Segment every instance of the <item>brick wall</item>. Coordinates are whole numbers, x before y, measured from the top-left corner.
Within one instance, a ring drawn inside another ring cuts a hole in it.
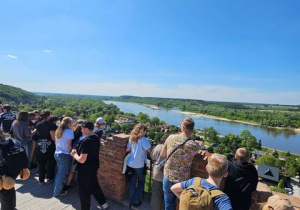
[[[119,134],[112,137],[113,138],[108,138],[105,143],[101,146],[100,153],[100,167],[98,171],[98,179],[101,186],[104,192],[106,197],[120,202],[125,199],[128,193],[128,185],[126,184],[125,175],[122,174],[123,161],[126,156],[126,146],[130,135]],[[207,178],[208,176],[205,166],[207,162],[207,157],[211,154],[207,152],[202,152],[195,157],[193,161],[191,170],[192,176],[198,176],[203,178]],[[267,202],[268,197],[275,193],[271,192],[268,186],[262,183],[259,183],[257,189],[253,194],[252,199],[252,204],[251,209],[259,209],[260,203]],[[281,197],[289,199],[295,207],[295,209],[300,209],[300,198],[279,194]],[[221,183],[221,190],[224,186],[224,179]]]
[[[126,150],[125,152],[126,146],[130,135],[123,134],[119,134],[107,139],[101,146],[100,153],[100,167],[98,171],[98,180],[103,190],[106,197],[120,202],[127,196],[128,188],[127,183],[126,185],[125,175],[122,174],[123,161],[126,156]]]

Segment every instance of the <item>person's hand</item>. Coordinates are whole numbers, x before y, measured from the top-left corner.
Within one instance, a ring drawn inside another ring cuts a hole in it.
[[[76,149],[72,149],[71,153],[69,154],[72,156],[73,156],[77,153]]]

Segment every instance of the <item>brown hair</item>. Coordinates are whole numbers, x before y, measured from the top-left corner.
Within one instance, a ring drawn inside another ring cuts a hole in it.
[[[215,153],[208,157],[208,163],[206,167],[206,169],[209,175],[210,176],[214,178],[221,178],[224,176],[228,169],[228,161],[226,157],[226,156],[216,153]]]
[[[185,118],[182,122],[182,124],[181,125],[186,129],[190,131],[193,131],[194,129],[195,124],[193,119],[191,118]]]
[[[130,137],[130,141],[132,144],[136,144],[139,139],[143,137],[144,133],[147,129],[147,127],[143,124],[137,124],[131,132]]]
[[[55,133],[55,139],[60,139],[62,136],[64,131],[69,128],[68,124],[72,122],[72,118],[68,117],[64,117],[66,118],[63,118],[58,127]]]
[[[237,149],[235,154],[238,161],[243,162],[248,162],[250,158],[250,155],[246,148],[240,148],[238,149]]]
[[[24,111],[20,111],[22,112],[19,112],[17,120],[14,121],[14,125],[15,123],[16,125],[20,122],[28,122],[29,121],[28,112]]]
[[[160,139],[159,144],[164,144],[164,143],[171,134],[172,133],[166,133],[161,137],[161,141]]]

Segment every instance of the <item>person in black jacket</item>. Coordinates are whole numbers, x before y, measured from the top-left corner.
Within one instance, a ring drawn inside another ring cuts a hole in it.
[[[251,204],[252,192],[255,191],[258,183],[258,174],[256,169],[253,165],[249,163],[250,155],[248,151],[244,148],[239,148],[236,152],[235,157],[236,161],[230,162],[228,168],[228,175],[225,180],[225,187],[224,192],[229,196],[232,206],[234,210],[249,210]]]
[[[93,123],[88,121],[84,121],[81,126],[82,128],[82,134],[86,136],[79,144],[76,149],[72,150],[71,154],[78,163],[77,164],[78,174],[77,179],[79,194],[81,205],[81,210],[90,210],[90,197],[92,194],[99,204],[98,208],[102,209],[106,209],[108,206],[106,199],[99,185],[97,178],[97,171],[99,167],[99,160],[100,140],[98,136],[93,132],[94,127]]]
[[[0,177],[3,176],[8,176],[14,179],[16,179],[20,172],[15,170],[11,171],[6,165],[3,160],[4,157],[3,157],[5,153],[9,153],[7,152],[12,148],[16,146],[14,142],[10,137],[9,139],[9,135],[5,134],[1,128],[0,129]],[[10,188],[12,189],[6,190],[4,188],[0,190],[0,195],[1,209],[6,210],[14,210],[16,206],[16,192],[14,187]],[[17,146],[21,147],[21,144]]]

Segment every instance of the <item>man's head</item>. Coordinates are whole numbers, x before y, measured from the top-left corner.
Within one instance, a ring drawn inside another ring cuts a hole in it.
[[[250,159],[250,155],[246,148],[240,148],[236,150],[235,159],[239,161],[240,162],[248,162]]]
[[[228,165],[228,161],[226,157],[226,156],[219,154],[215,153],[208,157],[208,163],[206,167],[206,169],[210,177],[211,176],[213,178],[220,179],[227,176],[228,172],[227,173]]]
[[[105,127],[106,121],[101,117],[100,117],[96,119],[94,127],[95,125],[95,127],[104,128]]]
[[[87,135],[91,133],[92,131],[93,133],[94,125],[92,122],[88,121],[83,121],[81,125],[82,133],[83,135]]]
[[[4,106],[3,104],[3,110],[7,112],[10,112],[11,110],[11,106],[9,104],[5,104]]]
[[[194,128],[195,124],[193,119],[189,118],[186,118],[182,121],[181,126],[181,131],[186,134],[188,135],[192,135],[194,131]]]
[[[49,120],[51,115],[51,112],[45,109],[44,111],[43,109],[40,115],[40,117],[44,120]]]

